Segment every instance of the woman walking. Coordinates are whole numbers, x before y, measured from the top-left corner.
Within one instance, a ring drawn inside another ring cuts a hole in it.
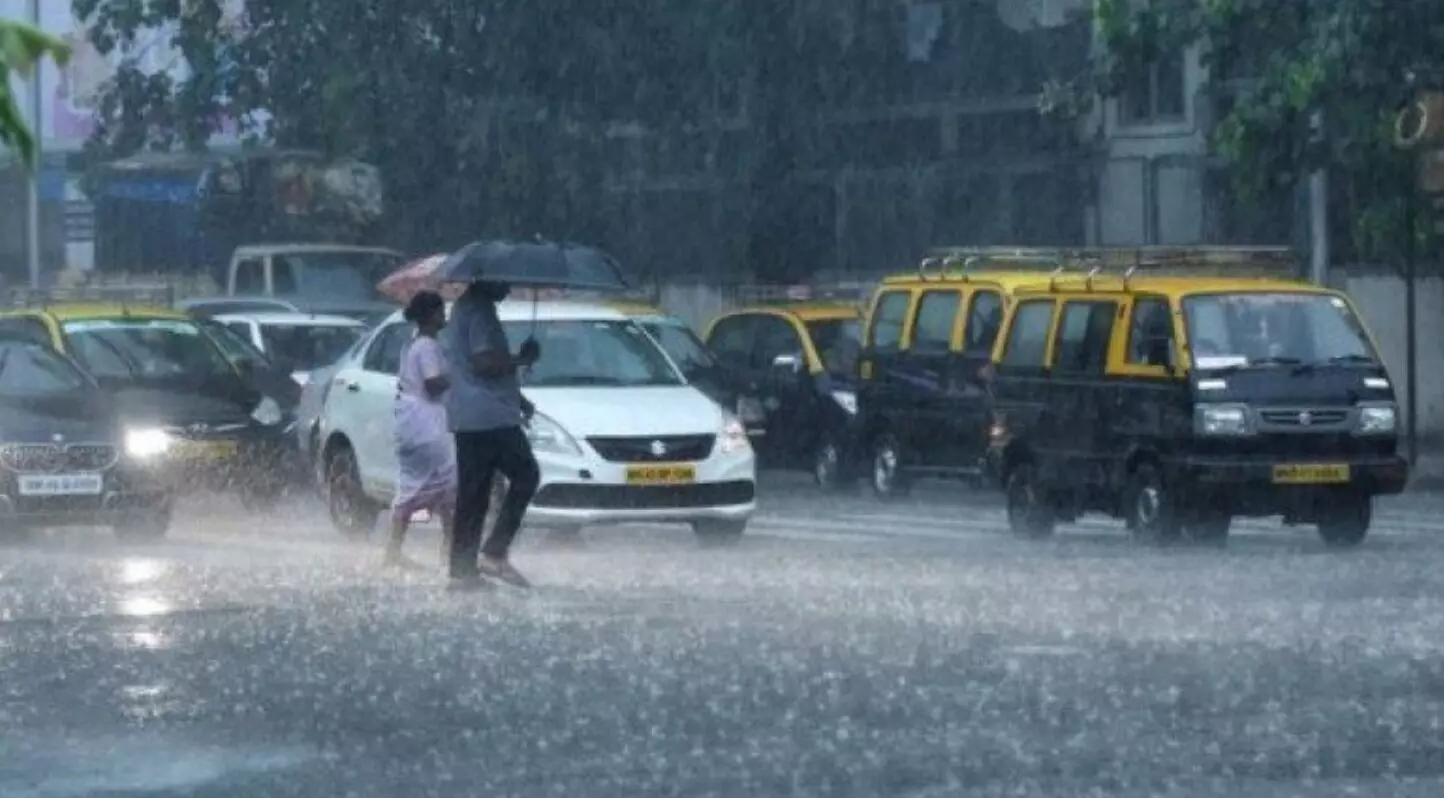
[[[392,529],[385,560],[387,565],[412,568],[421,566],[403,555],[402,550],[412,516],[420,510],[428,510],[442,521],[444,555],[449,551],[452,519],[456,498],[457,469],[454,445],[449,429],[445,398],[450,386],[445,359],[436,336],[446,323],[445,301],[438,293],[424,290],[413,296],[404,312],[404,319],[416,325],[416,335],[403,352],[398,375],[398,390],[395,407],[395,436],[400,467],[392,510]]]

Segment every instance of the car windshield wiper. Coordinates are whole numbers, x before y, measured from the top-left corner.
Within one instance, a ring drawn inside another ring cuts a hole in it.
[[[1242,363],[1236,363],[1213,370],[1221,374],[1232,374],[1244,369],[1263,368],[1278,366],[1292,366],[1296,367],[1304,365],[1301,359],[1293,357],[1266,357]]]
[[[116,344],[99,335],[94,335],[92,339],[111,352],[126,370],[128,376],[133,379],[139,379],[140,375],[137,364]]]
[[[1329,358],[1324,362],[1328,364],[1367,364],[1371,365],[1376,362],[1375,358],[1367,355],[1353,353],[1348,354],[1338,355]]]

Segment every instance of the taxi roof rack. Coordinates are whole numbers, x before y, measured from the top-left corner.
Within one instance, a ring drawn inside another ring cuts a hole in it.
[[[1050,288],[1065,275],[1082,277],[1090,291],[1095,277],[1121,277],[1124,281],[1142,270],[1157,275],[1230,275],[1260,277],[1299,277],[1300,261],[1289,246],[1138,246],[1131,247],[1034,248],[1016,247],[943,247],[932,250],[918,265],[918,279],[956,280],[967,281],[970,273],[992,268],[1013,271],[1048,270]]]
[[[803,302],[812,302],[846,304],[863,304],[871,295],[876,283],[867,281],[840,281],[825,283],[806,283],[786,285],[739,285],[735,295],[738,303],[750,305],[779,305]]]

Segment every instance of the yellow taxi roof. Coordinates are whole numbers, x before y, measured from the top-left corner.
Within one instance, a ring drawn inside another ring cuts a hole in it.
[[[1046,284],[1049,274],[1048,270],[1036,269],[1012,270],[975,269],[964,272],[920,274],[916,272],[901,273],[884,277],[881,284],[888,287],[943,287],[972,284],[992,285],[1008,293],[1042,282]]]
[[[186,320],[191,318],[183,312],[158,304],[85,301],[83,302],[59,302],[5,310],[0,315],[39,314],[48,315],[60,322],[71,320],[98,318],[135,317],[172,320]]]
[[[1073,294],[1095,292],[1122,293],[1150,293],[1173,297],[1212,293],[1275,292],[1279,291],[1335,295],[1337,291],[1301,280],[1274,277],[1174,276],[1134,276],[1126,279],[1117,275],[1098,275],[1090,279],[1084,275],[1070,274],[1056,277],[1050,286],[1048,278],[1035,275],[1028,285],[1015,289],[1015,293],[1032,295],[1054,293]]]
[[[847,320],[859,318],[861,314],[860,308],[856,305],[844,302],[819,300],[815,301],[809,300],[745,305],[731,309],[722,315],[727,316],[751,313],[760,313],[790,315],[803,322],[837,320]]]

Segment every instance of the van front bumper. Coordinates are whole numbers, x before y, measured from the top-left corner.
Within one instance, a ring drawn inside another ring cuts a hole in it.
[[[1196,506],[1224,509],[1235,515],[1262,515],[1309,516],[1320,506],[1351,494],[1367,496],[1398,494],[1406,488],[1409,477],[1409,465],[1401,456],[1340,459],[1316,458],[1308,462],[1348,469],[1347,479],[1315,482],[1275,482],[1275,466],[1297,465],[1299,461],[1280,459],[1183,458],[1165,464],[1165,478],[1181,490],[1181,499]]]

